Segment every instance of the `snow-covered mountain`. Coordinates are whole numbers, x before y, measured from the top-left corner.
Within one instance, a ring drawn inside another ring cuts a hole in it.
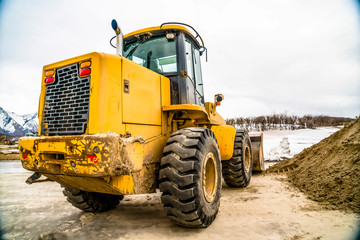
[[[2,135],[15,136],[22,136],[30,132],[36,134],[38,130],[38,122],[37,113],[27,114],[23,115],[19,115],[13,112],[8,112],[1,107],[0,108],[0,134]]]

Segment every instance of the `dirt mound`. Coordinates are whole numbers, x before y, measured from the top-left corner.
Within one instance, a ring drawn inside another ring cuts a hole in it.
[[[349,210],[360,214],[360,121],[360,117],[356,120],[348,124],[342,129],[325,139],[309,148],[306,149],[294,157],[283,161],[269,168],[266,172],[286,172],[290,182],[308,195],[313,200],[324,203],[328,207],[334,209]]]

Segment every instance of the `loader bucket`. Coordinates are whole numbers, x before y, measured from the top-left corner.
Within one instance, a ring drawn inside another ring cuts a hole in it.
[[[253,166],[253,171],[260,172],[265,170],[264,162],[263,147],[263,133],[250,133],[251,145],[252,152]]]

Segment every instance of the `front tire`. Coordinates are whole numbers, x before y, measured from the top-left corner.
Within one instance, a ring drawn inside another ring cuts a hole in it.
[[[249,185],[252,173],[252,168],[253,164],[252,159],[251,145],[250,138],[247,131],[243,130],[237,130],[235,138],[233,155],[231,159],[222,162],[222,167],[223,177],[227,185],[231,187],[245,187]]]
[[[64,187],[63,193],[67,198],[68,202],[69,202],[75,207],[86,212],[101,212],[115,208],[124,197],[121,195],[115,195],[93,192],[88,192],[70,188]]]
[[[211,130],[203,128],[185,128],[174,133],[168,140],[163,152],[163,158],[161,158],[159,175],[160,183],[159,187],[162,194],[161,200],[168,218],[179,225],[187,227],[207,227],[213,222],[218,212],[220,201],[221,175],[221,164],[219,148],[214,134]]]

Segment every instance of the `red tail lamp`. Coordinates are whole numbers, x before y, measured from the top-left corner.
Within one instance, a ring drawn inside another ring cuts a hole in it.
[[[92,74],[91,73],[91,69],[89,68],[85,68],[80,71],[80,76],[84,76]]]
[[[22,157],[25,161],[28,157],[28,155],[26,154],[22,154]]]
[[[45,73],[45,83],[47,84],[51,84],[55,82],[54,73],[55,75],[55,70],[53,69],[49,70],[46,70]]]
[[[98,161],[96,155],[89,155],[88,157],[88,161],[89,160],[94,163],[98,163]]]
[[[53,77],[49,77],[45,79],[45,83],[48,84],[50,84],[54,82],[55,80],[55,78]]]

